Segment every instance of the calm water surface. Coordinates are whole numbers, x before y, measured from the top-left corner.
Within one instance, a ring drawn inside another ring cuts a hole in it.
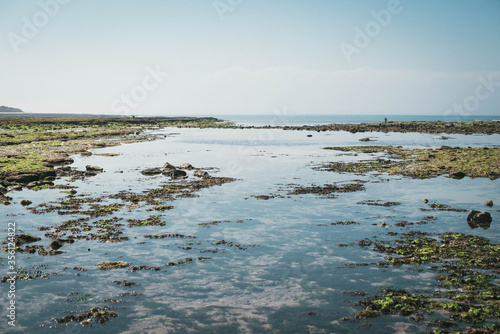
[[[396,176],[339,174],[312,169],[324,162],[362,160],[374,155],[355,155],[322,149],[327,146],[360,145],[359,138],[370,136],[374,145],[401,145],[409,148],[451,146],[498,146],[499,135],[450,135],[450,140],[439,140],[440,135],[423,134],[315,132],[271,130],[169,129],[155,131],[166,136],[163,140],[93,150],[94,153],[120,153],[118,157],[75,157],[74,167],[82,169],[88,164],[102,166],[106,172],[82,181],[72,182],[79,194],[104,197],[122,190],[140,191],[154,188],[170,180],[162,176],[147,177],[139,173],[141,169],[162,166],[166,161],[176,165],[190,163],[196,167],[215,167],[209,174],[237,178],[235,182],[202,190],[199,197],[179,199],[171,203],[175,209],[162,213],[167,226],[125,227],[124,233],[131,240],[113,244],[82,240],[64,246],[62,255],[42,257],[36,254],[18,253],[17,266],[31,270],[43,264],[43,273],[60,273],[46,279],[17,282],[18,324],[15,329],[8,326],[6,318],[0,322],[0,332],[39,333],[164,333],[168,332],[187,333],[347,333],[428,332],[424,324],[416,324],[403,317],[389,316],[371,320],[372,328],[360,327],[362,322],[340,321],[362,309],[352,306],[354,299],[341,292],[363,290],[373,295],[381,287],[433,289],[437,286],[434,274],[407,271],[403,268],[344,267],[344,263],[379,261],[382,257],[366,248],[337,246],[369,237],[388,238],[387,231],[402,232],[416,229],[429,232],[462,232],[483,236],[498,244],[500,237],[496,205],[492,208],[493,222],[488,230],[470,229],[465,221],[466,212],[422,211],[424,198],[458,208],[485,210],[484,201],[491,199],[496,203],[500,193],[498,180],[464,178],[457,180],[441,177],[425,180],[414,180]],[[35,216],[19,204],[21,199],[30,199],[34,205],[69,196],[55,189],[35,192],[28,190],[11,193],[12,205],[0,207],[3,222],[15,222],[21,231],[44,237],[38,227],[55,225],[80,216],[61,216],[54,212]],[[306,185],[349,182],[354,179],[369,181],[365,191],[341,194],[335,200],[311,195],[278,197],[260,201],[252,195],[286,194],[287,184]],[[56,323],[50,319],[64,317],[66,311],[82,312],[96,306],[110,305],[119,316],[106,324],[83,327],[75,322],[48,329]],[[189,257],[197,259],[200,255],[212,258],[176,267],[164,267],[161,271],[97,270],[96,263],[108,261],[123,261],[134,265],[160,266]],[[197,237],[189,250],[181,249],[190,239],[145,239],[144,234],[178,233]],[[145,211],[149,206],[118,210],[114,217],[145,219],[156,212]],[[390,225],[402,220],[418,221],[429,214],[438,218],[427,225],[380,228],[379,223],[383,221]],[[221,247],[225,252],[203,253],[199,251],[218,248],[211,243],[222,239],[245,245],[256,245],[245,249]],[[401,205],[389,208],[356,204],[364,200],[398,201]],[[347,220],[354,220],[358,225],[320,225]],[[217,220],[228,221],[208,228],[198,224]],[[137,285],[125,287],[112,282],[125,280]],[[1,255],[2,271],[6,272],[6,253]],[[6,296],[8,285],[0,284],[2,296]],[[1,297],[0,305],[5,311],[7,298]],[[38,244],[46,246],[51,240],[44,238]],[[124,301],[119,303],[104,302],[110,298]],[[120,295],[134,291],[140,295]],[[88,271],[74,270],[75,265]],[[58,184],[69,184],[64,178]],[[76,300],[87,294],[86,300]]]

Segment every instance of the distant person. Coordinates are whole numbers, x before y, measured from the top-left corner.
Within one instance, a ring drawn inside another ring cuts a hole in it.
[[[387,117],[385,117],[384,120],[385,123],[387,123]]]

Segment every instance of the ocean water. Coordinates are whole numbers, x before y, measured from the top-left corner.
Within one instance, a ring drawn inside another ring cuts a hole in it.
[[[436,273],[428,271],[418,273],[407,268],[345,267],[346,263],[381,261],[381,254],[359,246],[339,247],[368,237],[388,238],[387,232],[462,232],[486,237],[495,243],[500,242],[500,228],[496,200],[500,194],[499,180],[439,177],[423,180],[369,173],[364,175],[341,174],[312,169],[324,163],[335,161],[355,161],[378,156],[323,150],[327,146],[359,145],[359,138],[370,136],[376,145],[402,145],[409,148],[451,146],[491,147],[500,144],[500,135],[451,135],[449,140],[441,140],[438,135],[407,133],[364,133],[287,131],[275,129],[206,129],[170,128],[156,131],[164,139],[92,150],[93,153],[118,153],[115,157],[77,155],[72,166],[83,170],[87,164],[104,167],[104,173],[81,181],[70,182],[67,178],[56,182],[76,186],[77,195],[104,197],[106,203],[117,202],[107,197],[122,190],[143,191],[172,181],[163,176],[143,176],[140,169],[162,166],[166,161],[176,165],[190,163],[196,167],[209,168],[211,176],[227,176],[235,178],[234,182],[202,190],[193,198],[182,198],[165,204],[175,207],[161,214],[166,226],[124,227],[124,234],[131,240],[113,244],[82,240],[63,246],[61,255],[41,257],[37,254],[17,253],[17,267],[49,274],[47,279],[16,282],[18,326],[9,327],[6,320],[0,321],[0,333],[386,333],[393,332],[418,333],[429,331],[424,323],[416,323],[399,316],[387,316],[369,320],[373,327],[363,327],[361,321],[341,321],[362,309],[352,305],[356,299],[343,292],[361,290],[374,295],[381,287],[437,289]],[[32,206],[67,198],[69,194],[53,189],[8,193],[13,199],[11,206],[0,206],[2,221],[15,223],[20,231],[42,237],[36,244],[47,246],[50,241],[40,227],[54,227],[79,215],[60,216],[55,212],[35,215],[19,204],[23,198],[33,201]],[[353,182],[354,178],[366,182],[364,191],[340,194],[335,198],[323,198],[312,195],[287,195],[287,190],[296,185],[305,186]],[[488,230],[469,228],[465,219],[467,212],[422,211],[424,198],[457,208],[492,211],[493,222]],[[108,305],[119,315],[107,323],[83,327],[77,322],[57,324],[51,319]],[[159,271],[118,269],[102,271],[95,264],[107,261],[124,261],[132,265],[162,266],[189,257],[196,260],[178,267],[164,267]],[[137,206],[125,207],[108,217],[144,219],[157,212],[146,211],[150,206],[140,202]],[[146,239],[145,234],[177,233],[197,237],[193,240],[177,239]],[[358,204],[364,200],[401,201],[399,206],[385,207]],[[429,215],[436,217],[429,224],[400,227],[394,225],[402,220],[416,222]],[[219,239],[249,246],[245,249],[213,245]],[[7,260],[4,252],[0,257],[1,271],[6,272]],[[258,200],[255,195],[282,195],[268,200]],[[328,225],[337,221],[356,221],[354,225]],[[0,283],[0,293],[6,297],[9,285]],[[490,198],[496,202],[491,210],[482,204]],[[136,284],[129,287],[115,283],[123,279]],[[0,308],[6,310],[8,299],[1,297]],[[198,224],[221,220],[219,225],[203,226]],[[0,237],[4,240],[8,232],[5,226],[0,232]],[[199,256],[210,257],[204,261],[197,260]],[[217,253],[203,251],[219,248]],[[385,221],[390,227],[379,227]]]
[[[500,116],[468,115],[292,115],[282,112],[277,112],[273,114],[263,115],[222,115],[217,117],[222,119],[231,121],[237,124],[249,126],[263,126],[267,125],[276,126],[322,125],[335,123],[340,124],[353,123],[351,124],[368,123],[375,123],[384,122],[384,117],[389,121],[401,122],[420,121],[464,122],[477,121],[500,121]]]

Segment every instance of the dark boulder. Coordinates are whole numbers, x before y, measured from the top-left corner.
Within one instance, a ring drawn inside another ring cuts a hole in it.
[[[142,174],[148,176],[161,174],[162,172],[163,171],[159,168],[148,168],[141,171]]]
[[[474,210],[470,210],[467,216],[467,222],[480,223],[490,223],[492,222],[492,218],[490,213],[485,211],[486,212],[482,212]]]
[[[28,234],[19,234],[17,237],[16,242],[16,246],[20,246],[26,244],[36,242],[41,240],[41,238]]]
[[[86,167],[86,171],[99,172],[103,172],[103,168],[98,166],[87,165]]]
[[[175,168],[176,167],[171,164],[167,162],[163,165],[162,169],[163,168],[165,170],[174,170]]]
[[[463,179],[466,175],[465,173],[458,171],[460,172],[453,172],[449,173],[449,177],[451,178],[458,179]]]
[[[185,171],[176,169],[174,170],[163,171],[163,175],[171,177],[173,179],[187,178],[187,174]]]
[[[31,202],[33,201],[27,200],[21,200],[20,204],[23,206],[27,206],[33,203]]]
[[[48,248],[55,250],[57,250],[63,246],[64,244],[61,240],[57,239],[54,239],[49,243]]]
[[[8,182],[15,183],[28,183],[39,180],[40,179],[40,175],[32,173],[28,173],[30,174],[20,174],[12,176],[7,177],[6,179]]]
[[[493,201],[491,200],[489,200],[485,202],[484,205],[489,206],[487,207],[492,207],[493,205]]]

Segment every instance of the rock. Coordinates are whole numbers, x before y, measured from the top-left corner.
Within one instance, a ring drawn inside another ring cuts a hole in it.
[[[36,242],[41,240],[41,238],[28,234],[20,234],[17,236],[16,245],[16,246],[20,246],[26,244]]]
[[[312,135],[310,134],[308,134],[307,137],[312,137]]]
[[[175,168],[176,167],[171,164],[167,162],[163,165],[162,169],[163,168],[165,170],[174,170]]]
[[[7,188],[2,185],[0,185],[0,194],[2,194],[2,195],[6,193],[7,193]]]
[[[201,170],[197,170],[192,174],[195,176],[205,178],[203,177],[207,177],[209,176],[208,172]]]
[[[8,192],[13,191],[20,191],[22,190],[22,186],[20,185],[11,185],[13,186],[9,186],[7,189]]]
[[[92,156],[92,152],[86,151],[82,152],[80,154],[82,157],[87,156]]]
[[[51,249],[51,250],[47,253],[51,256],[63,254],[65,252],[56,250]]]
[[[173,179],[185,178],[187,177],[187,173],[186,172],[181,170],[176,169],[174,170],[168,170],[163,172],[163,175],[171,177]]]
[[[385,222],[381,222],[380,225],[380,226],[385,228],[387,225]]]
[[[64,244],[61,240],[57,239],[55,239],[51,241],[47,247],[53,249],[53,250],[57,250],[63,246]]]
[[[25,186],[28,188],[31,188],[45,184],[39,181],[34,181],[29,183]]]
[[[179,166],[180,169],[186,169],[191,170],[195,168],[190,164],[188,163],[186,163]]]
[[[103,168],[98,166],[87,165],[86,167],[86,171],[101,172],[103,172]]]
[[[370,138],[366,137],[368,138],[362,138],[358,140],[361,142],[366,142],[371,141]]]
[[[42,161],[46,164],[44,165],[50,166],[52,167],[56,165],[69,164],[73,163],[74,161],[73,159],[66,155],[63,155],[59,156],[45,159]]]
[[[466,175],[465,173],[461,172],[451,172],[450,174],[449,172],[449,177],[452,178],[457,179],[461,179],[465,177]]]
[[[31,202],[33,201],[27,200],[21,200],[20,204],[23,206],[27,206],[33,203]]]
[[[21,174],[7,177],[6,179],[8,182],[21,183],[27,183],[39,180],[40,176],[37,174],[29,173],[31,174]]]
[[[147,176],[161,174],[162,172],[163,171],[159,168],[148,168],[141,171],[142,174]]]
[[[425,204],[429,203],[428,202],[428,199],[424,199],[423,202]]]
[[[490,213],[485,211],[486,212],[481,212],[474,210],[470,210],[467,216],[467,220],[468,222],[481,223],[490,223],[492,222],[492,218]]]
[[[83,175],[87,177],[89,177],[94,176],[98,174],[96,171],[85,171]]]
[[[487,207],[492,207],[493,205],[493,201],[491,200],[489,200],[485,202],[484,205],[489,206]]]

